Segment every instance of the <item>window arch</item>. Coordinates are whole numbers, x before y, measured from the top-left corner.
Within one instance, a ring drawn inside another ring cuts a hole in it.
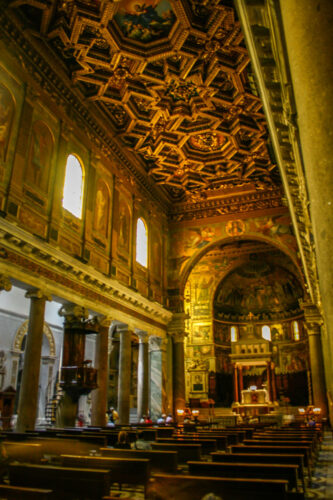
[[[67,159],[66,168],[64,187],[63,194],[63,199],[62,206],[76,217],[81,219],[82,215],[83,188],[84,182],[84,178],[82,165],[78,159],[75,155],[70,154]]]
[[[148,248],[148,244],[147,229],[145,222],[142,218],[137,219],[136,238],[136,261],[143,266],[147,267]]]
[[[262,338],[264,338],[266,340],[271,341],[271,330],[269,326],[268,325],[264,325],[262,328]]]
[[[230,330],[231,342],[236,342],[238,340],[237,327],[235,326],[231,326]]]

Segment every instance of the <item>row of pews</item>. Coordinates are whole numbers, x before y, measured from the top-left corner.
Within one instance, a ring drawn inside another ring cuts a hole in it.
[[[29,498],[41,499],[90,500],[98,499],[111,500],[110,491],[123,485],[142,485],[146,500],[166,500],[172,498],[179,500],[200,500],[208,493],[212,493],[226,500],[242,500],[250,498],[277,500],[304,500],[307,486],[311,484],[311,477],[321,442],[321,428],[282,428],[278,429],[252,426],[222,429],[178,428],[169,427],[147,428],[143,430],[145,439],[151,442],[151,450],[119,449],[113,448],[119,430],[103,428],[68,429],[21,433],[1,433],[3,447],[8,457],[7,471],[9,484],[0,484],[0,498],[24,499]],[[129,429],[130,438],[134,442],[137,431]]]

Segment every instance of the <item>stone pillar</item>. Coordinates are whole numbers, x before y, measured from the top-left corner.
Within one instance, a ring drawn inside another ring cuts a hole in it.
[[[277,401],[276,383],[275,368],[275,367],[274,363],[271,363],[271,367],[272,385],[272,399],[273,403]]]
[[[114,331],[112,335],[111,343],[110,348],[110,355],[109,372],[110,378],[108,390],[108,406],[118,407],[118,391],[119,369],[119,346],[120,344],[118,336],[116,332],[116,328],[114,326]]]
[[[24,363],[19,397],[18,412],[18,417],[16,429],[19,433],[34,429],[37,414],[38,398],[38,390],[40,367],[43,333],[44,322],[45,304],[48,299],[40,290],[33,290],[26,293],[26,297],[31,299],[28,329],[27,334],[27,338],[24,356]]]
[[[272,395],[271,384],[271,376],[270,363],[269,360],[266,364],[267,372],[267,389],[269,401],[270,403],[272,399],[271,393]]]
[[[138,381],[137,404],[137,419],[139,423],[143,415],[147,415],[149,406],[148,407],[149,385],[149,370],[148,347],[148,336],[146,332],[142,331],[137,332],[139,339],[138,368]]]
[[[324,371],[322,346],[321,341],[321,331],[322,319],[317,308],[312,303],[304,303],[302,304],[306,321],[305,326],[307,330],[309,345],[309,354],[312,385],[312,392],[313,404],[317,407],[321,407],[323,416],[327,416],[327,408],[326,389]]]
[[[184,348],[184,332],[179,332],[173,336],[173,391],[174,401],[173,405],[175,414],[175,419],[177,416],[177,409],[185,409],[186,404],[185,393],[185,371]]]
[[[91,424],[95,426],[106,426],[107,397],[108,387],[108,368],[109,362],[108,349],[109,331],[111,320],[109,317],[102,317],[97,319],[99,326],[99,334],[97,335],[95,351],[95,367],[98,371],[98,388],[92,392],[91,419]]]
[[[234,366],[234,401],[235,403],[239,403],[239,399],[238,384],[238,368],[236,364]]]
[[[185,330],[185,321],[188,317],[187,313],[180,312],[182,313],[174,313],[171,321],[168,326],[168,333],[172,336],[173,342],[173,408],[175,419],[177,419],[177,410],[185,408],[186,399],[185,390],[185,365],[184,340],[186,335]]]
[[[131,377],[131,331],[129,331],[127,325],[117,325],[117,331],[120,337],[119,356],[119,364],[118,387],[118,405],[119,423],[123,425],[129,424],[130,408],[130,399]]]
[[[329,391],[333,392],[333,365],[331,356],[333,352],[333,256],[332,250],[333,232],[333,202],[332,198],[333,182],[333,143],[332,136],[333,102],[333,2],[329,0],[309,0],[301,3],[297,0],[281,0],[280,4],[284,33],[297,109],[297,117],[309,202],[309,209],[312,222],[320,290],[325,322],[328,334],[324,339],[325,357],[327,364],[326,376]],[[312,337],[316,335],[317,340],[311,339],[311,344],[318,343],[318,334],[310,333]]]

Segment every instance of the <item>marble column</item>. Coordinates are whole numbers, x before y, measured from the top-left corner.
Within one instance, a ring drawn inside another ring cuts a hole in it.
[[[148,334],[143,331],[139,331],[141,332],[136,332],[139,338],[138,368],[138,372],[137,413],[137,419],[139,423],[143,415],[147,415],[148,413],[149,382],[149,369],[148,346]]]
[[[297,116],[307,189],[309,197],[309,208],[312,224],[321,299],[328,336],[324,336],[324,351],[326,363],[326,372],[328,389],[333,392],[333,365],[332,361],[333,345],[333,255],[332,249],[333,233],[333,202],[332,198],[333,182],[333,146],[332,131],[333,107],[333,0],[309,0],[301,3],[297,0],[280,0],[280,5],[285,39],[297,109]],[[319,344],[319,334],[311,333],[311,344]],[[320,371],[316,367],[315,379]],[[320,347],[314,347],[318,353]]]
[[[185,409],[186,404],[185,387],[185,371],[184,348],[184,340],[185,334],[181,331],[173,335],[173,395],[174,399],[173,404],[175,415],[175,419],[177,416],[177,410],[181,409]]]
[[[150,339],[149,347],[150,357],[150,406],[151,416],[153,420],[156,420],[161,414],[166,412],[166,393],[165,389],[166,369],[166,343],[164,338],[153,336]]]
[[[118,387],[118,405],[119,423],[123,425],[129,424],[130,408],[130,399],[131,377],[131,331],[129,331],[127,325],[117,325],[117,332],[120,338],[119,355],[119,364]]]
[[[322,319],[317,308],[313,304],[304,302],[302,305],[304,312],[306,322],[304,323],[307,330],[309,346],[309,354],[312,385],[312,392],[313,404],[317,407],[321,407],[323,416],[327,416],[327,409],[326,388],[324,372],[323,357],[321,338],[321,331]]]
[[[112,336],[110,348],[110,357],[109,370],[110,380],[108,390],[108,405],[117,408],[118,406],[118,391],[119,369],[119,344],[120,346],[119,338],[115,330]]]
[[[111,321],[109,317],[96,318],[99,325],[99,333],[96,338],[95,357],[94,365],[98,372],[98,388],[92,391],[91,418],[91,424],[95,426],[106,426],[107,397],[108,387],[108,369],[109,361],[108,350],[109,332]]]
[[[236,364],[234,366],[234,401],[235,403],[239,403],[239,399],[238,382],[238,368]]]
[[[166,350],[166,365],[165,388],[165,399],[166,397],[165,406],[165,414],[173,414],[173,348],[172,337],[169,335],[167,335],[165,340]]]
[[[24,355],[24,361],[21,385],[20,389],[18,409],[18,418],[16,428],[17,432],[24,432],[27,430],[34,430],[38,406],[38,391],[40,368],[44,322],[45,304],[48,299],[41,290],[31,290],[26,293],[26,297],[31,299],[26,345]]]

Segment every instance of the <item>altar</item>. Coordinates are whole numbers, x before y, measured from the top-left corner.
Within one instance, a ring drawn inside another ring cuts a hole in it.
[[[269,399],[269,395],[267,389],[253,389],[249,388],[251,389],[241,390],[241,403],[234,403],[232,408],[234,412],[243,416],[255,416],[269,413],[269,412],[274,410],[275,406]]]

